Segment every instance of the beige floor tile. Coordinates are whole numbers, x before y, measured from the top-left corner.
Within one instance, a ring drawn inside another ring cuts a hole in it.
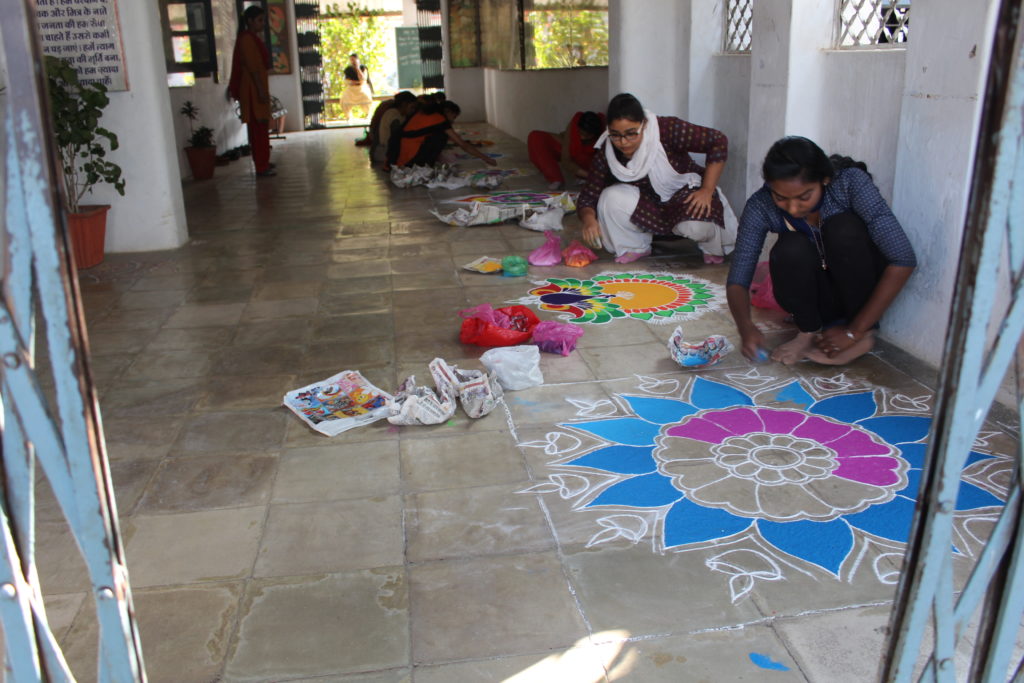
[[[407,582],[401,567],[388,567],[347,573],[259,580],[250,583],[242,608],[239,630],[225,674],[226,681],[260,681],[300,679],[305,677],[334,676],[345,673],[368,672],[407,666],[409,659],[409,607]],[[366,681],[402,681],[405,674],[397,673],[394,678],[367,678]]]
[[[216,452],[264,452],[278,449],[283,440],[287,416],[282,408],[274,413],[256,412],[213,412],[200,414],[189,419],[183,427],[174,453],[183,455],[198,455]]]
[[[408,491],[422,491],[521,482],[528,478],[523,457],[509,440],[497,438],[486,444],[481,443],[480,437],[472,435],[402,440],[401,452],[402,479]]]
[[[213,411],[236,410],[257,410],[279,405],[285,393],[297,387],[293,375],[270,375],[268,376],[247,376],[242,383],[237,377],[223,377],[211,378],[204,386],[204,395],[196,405],[196,409]]]
[[[653,683],[676,683],[682,681],[748,681],[767,680],[784,682],[807,681],[784,645],[770,628],[763,626],[747,626],[739,629],[649,639],[620,641],[615,636],[616,632],[597,633],[590,639],[596,643],[605,642],[605,648],[619,647],[615,657],[608,667],[608,681],[641,681]],[[784,667],[789,670],[779,668],[765,669],[763,665]]]
[[[166,323],[166,328],[182,328],[232,326],[238,322],[245,307],[244,304],[234,303],[232,304],[193,304],[180,307],[170,318]]]
[[[133,593],[148,680],[152,682],[181,683],[188,681],[207,681],[216,679],[223,667],[242,589],[242,583],[224,583],[180,588],[139,590]]]
[[[555,425],[560,422],[576,419],[582,405],[588,406],[602,402],[607,403],[610,399],[609,395],[599,383],[577,383],[572,384],[544,385],[507,393],[505,399],[517,428],[521,428],[536,425]]]
[[[211,367],[211,374],[220,375],[251,375],[255,376],[276,375],[284,375],[294,372],[297,362],[304,350],[302,346],[294,345],[273,345],[269,346],[235,346],[224,349],[217,356]],[[239,377],[238,382],[242,384],[248,379]]]
[[[210,372],[213,361],[213,351],[193,349],[185,350],[156,351],[140,355],[134,360],[124,373],[125,379],[142,380],[161,380],[181,378],[199,378]]]
[[[351,499],[394,494],[400,492],[401,484],[397,440],[388,441],[330,445],[290,449],[282,452],[272,498],[275,503],[294,503]]]
[[[553,547],[554,540],[541,510],[533,496],[516,493],[519,487],[506,485],[424,492],[407,497],[406,530],[408,540],[407,557],[412,562],[500,553],[538,551]]]
[[[670,358],[664,345],[653,342],[626,346],[611,346],[579,349],[579,353],[599,379],[612,379],[632,376],[637,374],[648,376],[679,371],[679,366]]]
[[[316,321],[312,336],[312,342],[349,342],[356,343],[374,339],[391,339],[394,334],[394,326],[390,312],[375,312],[339,316],[320,319]]]
[[[106,392],[101,402],[101,408],[105,416],[147,418],[186,414],[193,408],[203,395],[202,377],[191,377],[183,379],[135,380],[124,380],[114,385],[113,390]]]
[[[333,572],[401,564],[403,560],[404,542],[401,514],[402,499],[397,496],[378,496],[353,500],[271,505],[262,544],[254,575],[261,577]]]
[[[760,613],[748,600],[730,604],[728,586],[724,576],[711,572],[704,564],[706,552],[668,553],[663,555],[655,553],[648,544],[639,544],[629,549],[597,547],[567,551],[565,561],[584,614],[594,631],[625,629],[635,636],[667,634],[745,623],[760,617]]]
[[[127,539],[126,550],[133,586],[138,587],[173,585],[241,579],[250,576],[262,529],[265,507],[254,507],[146,516],[136,515],[121,524]]]
[[[161,351],[177,349],[207,349],[221,347],[230,340],[232,333],[231,327],[212,327],[210,328],[198,328],[162,329],[155,336],[149,344],[147,351]]]
[[[90,583],[84,561],[67,524],[63,519],[54,521],[36,521],[36,560],[41,588],[44,595],[82,592],[90,590]]]
[[[586,639],[582,639],[571,647],[537,654],[504,657],[449,664],[420,666],[415,669],[415,683],[479,683],[483,682],[540,683],[551,681],[598,683],[606,683],[605,664],[613,662],[621,644],[595,646]]]
[[[204,456],[172,458],[163,462],[148,486],[138,508],[139,514],[152,514],[262,505],[268,501],[271,487],[277,466],[277,456],[232,456],[213,458]]]
[[[416,664],[440,663],[465,659],[529,653],[568,647],[586,635],[586,628],[574,602],[558,559],[553,552],[502,556],[430,563],[413,567],[410,571],[410,599],[414,618],[412,624],[413,659]]]
[[[241,318],[243,323],[306,317],[313,315],[316,311],[319,303],[317,298],[313,297],[299,298],[275,300],[255,301],[246,304],[244,312]]]

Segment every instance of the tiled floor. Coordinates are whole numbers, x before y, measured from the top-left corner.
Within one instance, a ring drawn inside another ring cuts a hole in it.
[[[570,357],[543,356],[544,386],[508,394],[506,405],[475,422],[460,411],[444,426],[399,428],[382,421],[329,439],[311,431],[279,404],[285,391],[354,368],[387,390],[411,373],[426,378],[426,363],[436,357],[474,368],[483,349],[458,343],[458,309],[522,297],[530,286],[524,280],[472,274],[459,266],[481,255],[527,254],[544,237],[510,224],[466,229],[446,227],[427,213],[432,201],[426,189],[393,190],[351,143],[359,130],[297,134],[274,143],[279,176],[255,181],[245,160],[219,169],[213,181],[185,184],[191,242],[176,251],[114,256],[81,276],[97,385],[150,681],[313,681],[446,683],[488,681],[868,681],[876,668],[899,558],[898,545],[864,542],[834,576],[760,542],[730,538],[681,552],[666,551],[658,510],[586,508],[574,494],[606,485],[599,470],[556,466],[567,457],[558,439],[586,436],[557,426],[637,393],[664,398],[662,387],[694,381],[669,359],[664,346],[671,328],[630,320],[589,327]],[[96,628],[73,547],[56,507],[43,496],[39,525],[40,567],[51,620],[81,681],[93,680]],[[929,406],[929,393],[897,352],[886,347],[843,371],[815,366],[755,368],[735,354],[701,377],[750,388],[758,376],[831,390],[856,385]],[[671,253],[643,264],[724,283],[727,266],[705,267],[692,246],[676,245]],[[485,126],[460,126],[496,141],[502,166],[528,169],[524,146]],[[736,338],[728,313],[721,308],[685,325],[694,338],[717,332]],[[560,267],[531,270],[532,278],[628,270],[605,258],[583,270]],[[543,188],[541,177],[529,174],[509,181],[513,188]],[[768,330],[786,330],[778,316],[760,314]],[[1009,453],[1010,441],[996,435],[991,451]]]

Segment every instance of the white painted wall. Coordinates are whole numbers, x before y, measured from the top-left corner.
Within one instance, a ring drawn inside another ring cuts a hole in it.
[[[696,124],[717,128],[729,138],[729,157],[719,185],[735,209],[740,211],[747,196],[745,163],[748,143],[750,76],[751,60],[749,54],[722,54],[725,0],[693,2],[691,8],[691,26],[698,29],[691,32],[688,82],[689,86],[689,107],[682,117]]]
[[[646,108],[660,115],[684,116],[689,106],[689,72],[690,0],[609,0],[609,58],[610,64],[608,84],[609,97],[622,92],[629,92],[636,96]]]
[[[915,247],[920,265],[885,319],[886,336],[918,357],[937,365],[941,359],[961,242],[979,110],[979,94],[983,86],[991,36],[986,31],[993,2],[965,3],[953,0],[914,4],[911,39],[908,44],[894,187],[894,209]]]
[[[446,97],[457,103],[463,111],[459,119],[464,122],[479,122],[487,120],[487,109],[484,74],[485,68],[454,68],[450,67],[446,56],[444,65],[445,91]]]
[[[484,84],[487,100],[487,122],[524,142],[531,130],[563,131],[576,111],[584,110],[605,111],[609,98],[607,69],[592,67],[576,69],[523,71],[506,71],[484,68]]]
[[[838,153],[866,162],[876,184],[887,201],[892,202],[900,124],[906,53],[903,49],[865,51],[833,50],[826,52],[823,66],[824,78],[820,100],[821,116],[811,136],[829,154]]]
[[[118,4],[130,90],[110,93],[110,104],[103,114],[102,124],[117,134],[121,147],[110,155],[110,159],[121,166],[126,180],[125,197],[121,197],[110,187],[102,185],[84,199],[85,203],[108,203],[113,206],[108,215],[106,249],[110,253],[177,248],[188,240],[184,209],[173,137],[167,133],[175,129],[168,105],[166,73],[162,49],[162,37],[157,4],[146,2],[123,2]]]

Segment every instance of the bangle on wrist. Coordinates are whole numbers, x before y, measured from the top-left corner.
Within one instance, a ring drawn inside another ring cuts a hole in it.
[[[845,331],[845,336],[854,341],[854,342],[858,341],[858,339],[857,335],[848,328]]]

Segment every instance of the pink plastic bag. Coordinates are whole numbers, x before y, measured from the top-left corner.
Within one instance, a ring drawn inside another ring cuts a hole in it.
[[[562,255],[565,261],[566,265],[574,267],[583,267],[594,261],[598,258],[594,252],[575,239],[570,245],[563,250]]]
[[[751,300],[751,304],[756,307],[764,309],[782,311],[784,310],[777,302],[774,296],[768,261],[761,261],[756,267],[750,288]]]
[[[569,355],[575,348],[578,339],[583,335],[584,331],[582,327],[569,323],[564,323],[553,321],[541,321],[533,330],[531,342],[536,345],[543,351],[553,353],[558,353],[564,356]]]
[[[540,266],[549,266],[558,265],[562,261],[560,237],[555,231],[545,231],[545,243],[533,251],[528,256],[528,261],[531,265]]]
[[[477,306],[459,311],[460,317],[468,319],[479,319],[485,322],[505,328],[511,327],[508,315],[500,310],[495,310],[488,302]]]

